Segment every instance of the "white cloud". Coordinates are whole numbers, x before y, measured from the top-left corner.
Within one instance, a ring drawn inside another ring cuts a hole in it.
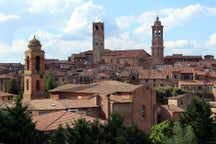
[[[183,40],[177,40],[175,41],[168,41],[164,43],[165,48],[165,52],[167,55],[178,54],[190,55],[197,54],[197,52],[200,48],[201,47],[199,43],[195,41]]]
[[[31,0],[30,3],[30,8],[28,10],[29,12],[34,13],[41,13],[45,11],[47,11],[53,14],[58,13],[56,12],[64,11],[65,8],[69,8],[70,6],[74,4],[81,3],[81,0],[63,0],[65,1],[59,0]]]
[[[173,8],[163,9],[159,11],[159,16],[160,14],[165,15],[161,20],[162,20],[164,25],[167,28],[165,29],[169,29],[178,25],[185,23],[185,22],[190,20],[194,20],[194,18],[205,16],[214,15],[216,15],[216,8],[211,8],[203,6],[199,4],[194,4],[196,5],[190,5],[185,7],[181,9],[180,8],[174,9]]]
[[[2,13],[0,13],[0,22],[8,21],[9,20],[14,19],[18,19],[21,18],[17,15],[12,14],[6,15]]]
[[[211,35],[209,39],[206,44],[208,46],[216,46],[216,33],[212,35]]]
[[[130,26],[132,25],[130,24],[136,22],[136,18],[133,16],[122,16],[120,17],[116,19],[115,18],[116,25],[117,23],[118,28],[123,30],[126,29]]]
[[[67,24],[64,30],[64,33],[76,33],[81,31],[84,32],[90,32],[91,30],[91,25],[93,21],[97,19],[97,17],[100,17],[104,15],[103,11],[103,7],[98,5],[96,5],[91,1],[86,2],[88,3],[83,3],[83,4],[75,8],[71,15],[70,19],[67,22]]]
[[[24,60],[24,53],[26,49],[27,45],[26,41],[25,41],[21,39],[19,40],[13,41],[11,45],[6,44],[4,43],[0,43],[0,55],[1,59],[5,62],[23,62]]]

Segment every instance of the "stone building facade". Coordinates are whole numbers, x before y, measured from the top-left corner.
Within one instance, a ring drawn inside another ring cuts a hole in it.
[[[92,29],[93,33],[93,43],[92,41],[93,45],[93,62],[94,64],[98,64],[101,60],[101,55],[103,54],[104,50],[104,23],[100,22],[97,22],[93,23]]]

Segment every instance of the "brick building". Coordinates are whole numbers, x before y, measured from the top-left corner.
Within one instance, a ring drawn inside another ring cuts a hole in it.
[[[172,119],[176,121],[178,121],[180,116],[183,112],[185,112],[186,109],[188,105],[190,105],[192,99],[199,99],[197,100],[201,99],[199,97],[192,94],[182,94],[184,95],[180,95],[171,97],[168,98],[168,104],[166,105],[161,105],[160,108],[160,112],[158,116],[158,122],[161,122],[165,120]]]
[[[162,64],[163,62],[164,56],[163,35],[163,27],[160,22],[158,17],[157,16],[153,26],[152,27],[152,56],[145,51],[144,49],[124,50],[118,50],[114,51],[107,49],[104,48],[105,44],[104,39],[104,23],[100,22],[94,22],[92,28],[93,40],[92,44],[93,46],[93,50],[80,53],[81,54],[73,54],[70,58],[69,56],[69,60],[75,63],[76,65],[85,67],[90,65],[93,64],[99,64],[116,63],[128,66],[143,66],[147,68],[153,68],[155,64]]]
[[[115,81],[103,81],[98,83],[86,84],[70,84],[58,87],[50,91],[50,95],[51,99],[60,100],[71,100],[71,103],[78,101],[87,100],[91,99],[91,98],[96,96],[96,104],[98,107],[98,111],[100,114],[100,118],[108,119],[108,118],[112,112],[118,112],[125,116],[125,125],[137,124],[140,128],[149,132],[151,131],[151,127],[157,122],[156,111],[157,107],[156,106],[156,92],[152,89],[143,85],[133,85],[121,82]]]
[[[202,57],[203,56],[191,56],[193,55],[189,56],[185,56],[181,54],[174,54],[171,56],[165,56],[164,61],[165,64],[173,64],[177,62],[188,62],[186,63],[194,62],[198,62],[203,60]]]
[[[24,90],[23,99],[25,100],[38,99],[42,98],[46,98],[45,85],[46,77],[45,73],[44,56],[45,52],[42,50],[41,49],[41,45],[39,39],[38,41],[35,37],[29,42],[28,46],[28,50],[25,51],[25,61],[24,80]]]

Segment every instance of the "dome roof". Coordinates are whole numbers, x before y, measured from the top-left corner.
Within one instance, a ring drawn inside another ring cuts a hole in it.
[[[34,38],[30,41],[29,42],[28,47],[39,47],[37,46],[41,47],[40,41],[35,38],[35,35]]]
[[[154,24],[155,25],[161,25],[161,21],[160,21],[158,16],[157,16],[155,21]]]

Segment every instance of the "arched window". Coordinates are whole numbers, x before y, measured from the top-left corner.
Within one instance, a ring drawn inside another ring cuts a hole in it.
[[[29,80],[27,78],[26,83],[26,90],[29,90]]]
[[[98,27],[99,26],[95,25],[95,30],[98,31]]]
[[[142,105],[141,110],[141,119],[145,119],[146,113],[146,109],[144,105]]]
[[[40,90],[40,81],[38,79],[36,82],[36,90]]]
[[[27,56],[26,65],[26,70],[29,70],[30,66],[29,68],[30,63],[29,56]]]
[[[40,57],[38,56],[36,56],[36,69],[38,73],[40,69]]]

